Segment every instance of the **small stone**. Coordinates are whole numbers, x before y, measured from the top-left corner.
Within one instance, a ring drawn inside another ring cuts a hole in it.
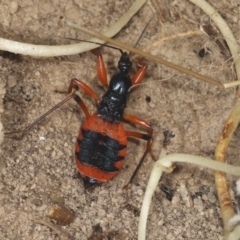
[[[3,81],[0,77],[0,95],[4,95],[6,92],[5,83],[3,83]]]
[[[209,200],[208,196],[205,194],[202,195],[202,200],[206,201]]]
[[[156,107],[156,104],[152,102],[150,102],[149,105],[150,108],[153,109]]]
[[[106,211],[103,209],[99,209],[98,212],[98,216],[102,218],[106,216]]]
[[[11,14],[15,14],[18,10],[19,7],[17,2],[13,1],[11,1],[9,5],[9,11]]]
[[[218,202],[217,201],[217,199],[215,195],[211,192],[210,192],[207,194],[209,202],[214,203]]]
[[[56,151],[54,150],[51,155],[52,158],[55,158],[56,156]]]
[[[72,211],[62,204],[54,204],[56,205],[52,206],[47,216],[47,217],[56,221],[58,225],[65,226],[71,224],[75,219],[75,215]]]
[[[15,86],[16,86],[17,82],[15,76],[10,76],[12,75],[8,76],[8,87],[11,88]]]
[[[143,190],[139,189],[137,192],[137,193],[139,196],[143,196]]]
[[[173,205],[176,205],[180,203],[180,197],[178,195],[174,195],[171,202]]]
[[[31,201],[32,203],[33,204],[38,207],[42,206],[42,201],[39,199],[35,199]]]

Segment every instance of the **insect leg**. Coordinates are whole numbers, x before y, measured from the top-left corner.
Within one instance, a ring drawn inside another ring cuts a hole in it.
[[[155,158],[152,153],[151,150],[152,145],[152,141],[153,129],[150,124],[146,121],[145,120],[133,115],[125,114],[124,113],[123,118],[126,120],[137,125],[139,125],[148,129],[149,130],[149,134],[145,134],[138,132],[127,131],[126,133],[128,137],[134,137],[142,139],[147,141],[147,143],[145,151],[141,159],[131,177],[127,185],[125,185],[125,187],[132,182],[143,162],[147,154],[150,152],[152,158],[155,160]]]
[[[92,88],[91,88],[86,84],[80,80],[75,78],[71,79],[71,80],[67,91],[60,91],[56,90],[55,92],[63,94],[70,94],[74,88],[75,89],[77,90],[80,89],[85,93],[91,97],[98,102],[99,102],[100,98],[99,97]]]
[[[138,64],[140,67],[140,69],[132,76],[131,81],[133,86],[141,83],[146,73],[147,68],[147,64],[141,60],[138,63]]]
[[[103,85],[104,86],[108,88],[107,75],[105,64],[103,59],[102,54],[95,49],[90,51],[92,52],[90,53],[93,53],[96,57],[97,55],[97,74],[100,81]]]
[[[76,94],[75,95],[74,93],[73,98],[77,103],[79,106],[83,111],[87,119],[90,115],[90,114],[85,104],[81,98]]]
[[[64,104],[68,101],[73,98],[73,94],[69,94],[65,99],[54,106],[48,111],[42,115],[29,125],[24,129],[22,130],[18,130],[10,132],[3,133],[6,135],[14,134],[16,133],[20,133],[24,134],[41,121],[51,113]]]
[[[41,121],[47,116],[72,98],[75,100],[83,111],[86,116],[87,117],[91,116],[90,115],[88,110],[86,106],[80,97],[73,92],[73,88],[76,89],[81,89],[87,94],[94,98],[98,103],[99,99],[99,98],[97,94],[87,85],[81,81],[77,79],[72,79],[69,86],[68,91],[55,91],[59,93],[69,94],[65,99],[53,107],[48,111],[37,119],[23,130],[19,130],[5,133],[5,135],[8,135],[16,133],[21,133],[23,134],[30,130],[31,128]]]

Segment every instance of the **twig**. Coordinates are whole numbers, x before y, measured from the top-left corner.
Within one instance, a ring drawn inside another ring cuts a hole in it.
[[[157,41],[151,44],[143,49],[144,51],[148,52],[151,50],[149,49],[155,48],[160,46],[158,45],[162,45],[165,41],[166,42],[180,38],[188,37],[190,36],[197,35],[201,35],[199,36],[203,35],[203,32],[199,30],[193,31],[191,30],[183,33],[179,33],[171,36],[164,37]]]
[[[110,43],[121,48],[137,54],[169,67],[186,74],[200,79],[204,81],[215,85],[222,88],[225,88],[223,84],[211,78],[192,71],[190,70],[158,57],[150,54],[144,51],[142,51],[130,46],[115,40],[107,37],[106,36],[95,31],[92,31],[87,29],[83,27],[68,21],[67,24],[71,27],[78,29],[93,36]]]
[[[216,161],[226,162],[226,156],[228,147],[233,134],[237,127],[239,123],[240,119],[240,101],[238,100],[233,108],[231,113],[226,122],[224,128],[220,137],[217,144],[215,151],[215,157]],[[234,214],[234,210],[232,206],[232,203],[230,194],[227,182],[226,176],[224,173],[220,172],[216,172],[215,175],[215,181],[218,194],[218,198],[220,203],[221,210],[221,214],[223,219],[224,225],[224,227],[226,227],[229,220]]]

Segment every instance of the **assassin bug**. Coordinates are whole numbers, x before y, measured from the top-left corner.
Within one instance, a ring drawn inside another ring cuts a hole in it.
[[[110,46],[108,46],[120,50],[121,56],[118,65],[119,71],[112,77],[108,84],[106,70],[103,58],[100,52],[96,50],[91,51],[97,58],[97,75],[102,85],[108,89],[101,99],[87,84],[82,81],[75,78],[71,80],[67,91],[56,91],[56,92],[69,95],[64,100],[55,106],[30,125],[24,131],[16,131],[24,133],[27,131],[53,111],[72,98],[75,100],[86,116],[86,120],[81,125],[75,146],[75,160],[78,170],[83,178],[84,186],[88,187],[94,184],[112,179],[118,172],[122,168],[127,149],[127,137],[134,137],[142,139],[147,141],[146,149],[129,182],[130,183],[136,174],[147,154],[149,151],[154,159],[151,152],[153,129],[150,124],[145,120],[133,115],[125,114],[124,110],[126,107],[127,96],[133,87],[141,83],[145,75],[147,69],[147,65],[144,61],[139,61],[140,68],[131,78],[129,74],[132,64],[128,54],[120,49]],[[98,107],[96,112],[91,115],[81,97],[74,92],[81,90],[86,94],[93,98],[97,103]],[[122,120],[144,127],[148,130],[148,134],[132,131],[126,131],[124,126]]]

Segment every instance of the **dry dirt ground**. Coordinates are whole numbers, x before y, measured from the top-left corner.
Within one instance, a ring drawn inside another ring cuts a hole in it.
[[[63,231],[71,239],[136,239],[139,214],[143,196],[153,163],[149,156],[144,163],[133,183],[126,191],[121,188],[130,177],[144,150],[145,142],[134,139],[129,140],[128,151],[124,166],[116,178],[89,191],[84,190],[82,182],[77,173],[74,161],[74,145],[80,124],[84,120],[84,116],[74,101],[70,101],[44,120],[30,131],[20,140],[13,136],[3,141],[0,165],[0,215],[0,239],[10,240],[31,239],[59,239],[58,231]],[[235,102],[236,88],[225,90],[180,73],[146,59],[149,67],[144,83],[131,93],[128,102],[126,112],[138,115],[150,122],[154,129],[154,139],[153,152],[157,157],[162,146],[163,132],[166,128],[175,134],[168,148],[169,152],[189,153],[213,158],[215,147],[225,122]],[[211,20],[198,8],[186,1],[176,1],[158,0],[154,9],[153,1],[145,5],[131,20],[115,38],[130,45],[134,45],[157,8],[157,13],[153,18],[137,46],[165,59],[216,79],[223,83],[237,78],[227,49],[221,48],[216,42],[205,35],[193,34],[201,25],[212,25]],[[23,128],[61,100],[65,96],[54,93],[55,89],[66,89],[71,78],[76,77],[86,82],[100,95],[105,91],[96,78],[96,59],[90,52],[74,56],[44,59],[38,59],[1,53],[0,62],[1,87],[5,85],[7,90],[4,99],[4,112],[1,117],[5,128],[9,131]],[[173,190],[174,197],[171,203],[159,188],[154,195],[147,226],[147,239],[222,239],[222,223],[214,183],[213,172],[204,168],[177,164],[174,172],[164,176],[159,184],[163,184]],[[56,1],[20,0],[8,1],[0,0],[0,17],[1,37],[37,44],[66,44],[70,42],[63,37],[88,39],[88,36],[65,26],[63,21],[67,19],[84,26],[101,32],[113,24],[131,5],[133,1],[106,0],[98,1],[82,0]],[[226,1],[210,0],[210,2],[227,21],[240,44],[240,6],[238,0]],[[62,222],[54,220],[50,221],[47,216],[52,206],[59,205],[71,210],[75,217],[73,222],[65,226],[61,226]],[[109,77],[115,72],[120,53],[103,47],[101,51],[107,64]],[[228,153],[228,162],[239,166],[239,129],[233,137]],[[193,201],[193,206],[189,208],[180,196],[180,183],[185,183]],[[96,106],[90,98],[82,94],[85,101],[91,112],[95,112]],[[199,51],[203,48],[208,49],[208,55],[199,58]],[[229,182],[234,200],[234,178],[229,177]],[[46,222],[51,222],[56,229],[50,229]],[[146,102],[147,95],[151,98],[150,103]],[[127,130],[135,127],[127,124]],[[222,42],[221,34],[216,37]],[[184,36],[177,35],[186,32]],[[137,69],[135,65],[133,72]]]

